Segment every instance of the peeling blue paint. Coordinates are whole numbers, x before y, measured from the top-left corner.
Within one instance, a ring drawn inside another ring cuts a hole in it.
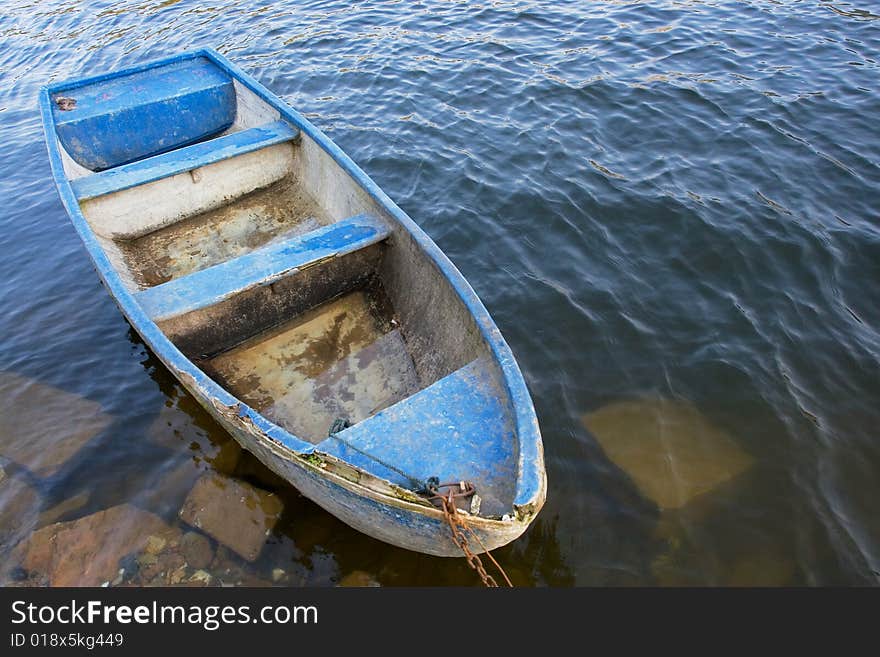
[[[71,184],[76,196],[80,201],[119,191],[191,170],[276,144],[295,140],[300,132],[282,120],[267,125],[231,133],[206,142],[202,142],[73,180]]]
[[[358,250],[387,238],[391,232],[380,220],[361,214],[283,241],[270,244],[233,259],[136,293],[134,298],[155,322],[215,304],[253,286],[268,284],[298,268],[303,268],[314,262],[333,256],[339,256]]]
[[[90,170],[103,170],[186,145],[227,129],[235,119],[235,92],[231,77],[205,57],[195,57],[181,60],[160,68],[150,68],[129,74],[65,85],[62,93],[52,93],[53,101],[62,96],[74,100],[73,109],[63,110],[54,102],[52,108],[55,130],[63,146],[75,161]]]
[[[483,500],[483,513],[499,515],[509,511],[516,477],[516,438],[507,420],[508,415],[500,402],[488,362],[478,359],[408,398],[345,430],[333,435],[317,446],[317,451],[334,455],[378,476],[408,488],[422,484],[432,475],[444,482],[470,481]]]

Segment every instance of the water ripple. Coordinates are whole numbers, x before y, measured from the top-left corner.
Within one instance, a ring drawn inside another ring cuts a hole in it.
[[[519,584],[735,583],[876,584],[880,570],[880,450],[875,431],[880,422],[880,165],[877,13],[861,2],[583,2],[358,3],[187,2],[11,0],[0,9],[0,66],[6,83],[0,97],[5,140],[0,145],[0,192],[8,201],[1,216],[0,371],[15,372],[100,404],[115,423],[76,461],[39,489],[51,501],[91,488],[90,510],[130,501],[168,517],[198,471],[218,468],[225,438],[130,331],[97,279],[52,187],[36,106],[38,85],[199,46],[215,46],[302,111],[339,143],[451,256],[487,304],[517,355],[535,399],[545,438],[551,490],[546,509],[527,535],[498,554]],[[687,399],[755,461],[753,469],[673,515],[661,510],[635,487],[632,474],[611,462],[581,417],[623,399]],[[376,544],[297,497],[287,501],[295,515],[251,574],[267,579],[275,566],[297,571],[305,583],[328,584],[359,570],[386,584],[470,583],[466,567]],[[171,426],[181,442],[156,444],[156,427]]]

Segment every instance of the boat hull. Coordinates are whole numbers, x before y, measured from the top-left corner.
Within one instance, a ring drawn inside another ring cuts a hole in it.
[[[461,556],[442,512],[415,494],[413,488],[327,452],[321,445],[305,440],[268,419],[209,376],[191,355],[207,352],[184,348],[185,341],[171,332],[161,313],[145,302],[150,292],[132,288],[131,280],[120,273],[117,260],[107,256],[106,240],[136,236],[127,225],[103,227],[109,232],[99,239],[91,225],[99,209],[91,196],[106,194],[104,189],[88,191],[91,178],[77,180],[75,188],[68,177],[70,167],[53,132],[53,95],[82,82],[65,82],[42,90],[41,105],[52,171],[63,203],[105,286],[130,324],[168,369],[239,444],[312,501],[357,530],[392,545],[437,556]],[[486,425],[480,412],[491,406],[497,410],[499,420],[492,427],[500,440],[516,441],[503,464],[494,460],[495,452],[480,445],[463,445],[487,456],[486,477],[509,477],[510,491],[505,491],[506,507],[492,516],[468,516],[467,524],[477,536],[470,546],[475,554],[507,544],[522,534],[543,505],[547,488],[540,433],[531,400],[513,356],[479,299],[452,263],[419,227],[322,132],[238,68],[213,51],[200,51],[137,67],[139,72],[194,56],[208,59],[228,73],[250,101],[265,103],[274,113],[272,117],[298,129],[311,150],[302,151],[303,164],[314,164],[314,177],[306,169],[304,177],[327,189],[350,185],[352,193],[326,201],[330,207],[352,203],[368,204],[391,230],[389,254],[403,249],[405,265],[421,261],[420,276],[432,276],[447,283],[445,307],[404,298],[405,302],[428,314],[420,320],[423,325],[438,325],[434,313],[454,305],[470,318],[464,331],[441,329],[441,341],[453,346],[463,337],[479,342],[493,373],[483,383],[499,395],[493,403],[479,407],[464,421],[478,427],[475,436],[483,436]],[[115,184],[119,194],[104,197],[115,203],[164,182],[143,177],[129,187]],[[442,415],[424,404],[416,423],[430,432]],[[211,163],[197,177],[191,172],[152,165],[164,175],[196,179],[211,172]],[[430,471],[420,473],[419,483],[444,463],[445,451],[428,454]],[[254,290],[274,290],[275,280],[255,281]],[[108,218],[131,215],[112,207],[105,209]],[[461,411],[468,405],[442,400]],[[83,215],[84,202],[90,204],[90,218]],[[147,214],[152,204],[144,201],[141,214]],[[455,463],[466,466],[470,461],[466,456]],[[338,210],[342,216],[355,214],[342,208]],[[449,372],[437,372],[434,382]],[[448,371],[467,362],[473,354]],[[403,276],[401,286],[411,280]]]
[[[394,499],[387,495],[379,495],[367,487],[328,472],[307,459],[297,457],[253,429],[248,423],[240,421],[237,415],[221,412],[197,383],[185,376],[179,376],[178,380],[219,424],[245,449],[276,474],[292,485],[303,495],[353,528],[371,537],[398,547],[442,557],[462,557],[462,551],[451,539],[450,529],[443,514],[438,510],[400,498]],[[468,527],[479,537],[471,544],[471,551],[477,554],[503,546],[519,537],[528,528],[528,523],[512,518],[505,520],[490,520],[468,516],[466,520]]]

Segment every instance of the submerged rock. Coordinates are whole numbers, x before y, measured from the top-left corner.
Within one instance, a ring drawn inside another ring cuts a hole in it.
[[[167,517],[177,512],[196,481],[204,473],[192,457],[184,456],[173,460],[166,464],[163,468],[156,471],[143,488],[138,491],[134,499],[138,506],[151,510],[163,517]]]
[[[235,478],[249,481],[255,483],[258,487],[271,490],[276,490],[285,488],[290,491],[294,491],[287,481],[272,471],[249,452],[243,451],[240,459],[233,474]]]
[[[91,400],[9,372],[0,372],[0,395],[14,412],[0,414],[0,454],[42,477],[53,475],[87,443],[109,426],[112,418],[101,411],[101,405]]]
[[[73,496],[63,500],[54,506],[40,513],[37,523],[37,527],[42,527],[59,522],[63,517],[80,509],[87,504],[90,496],[89,491],[83,491]]]
[[[254,487],[244,482],[217,474],[210,474],[199,479],[187,498],[179,514],[183,521],[201,530],[249,561],[254,561],[259,554],[269,534],[279,519],[283,506],[281,500],[274,494]]]
[[[16,555],[11,555],[13,548],[32,531],[36,525],[42,498],[39,492],[21,477],[10,475],[0,466],[0,586],[13,581],[21,581],[27,578],[21,576],[20,551],[16,551]]]
[[[196,585],[207,586],[211,584],[213,580],[213,578],[207,571],[203,570],[197,570],[186,582]]]
[[[793,585],[797,571],[795,560],[777,545],[755,543],[708,550],[698,537],[679,536],[666,538],[666,551],[656,557],[651,564],[651,571],[656,583],[662,586],[686,586],[771,587]]]
[[[145,583],[151,580],[160,573],[160,568],[158,563],[158,559],[156,555],[145,552],[136,557],[136,562],[138,567],[137,572],[141,583]]]
[[[714,425],[689,402],[657,398],[612,403],[584,416],[582,422],[595,437],[610,460],[629,475],[644,496],[655,502],[661,510],[680,508],[696,497],[739,475],[751,465],[753,459],[737,446],[728,434]]]
[[[179,536],[180,530],[169,526],[157,516],[127,504],[122,504],[70,522],[58,523],[44,527],[33,534],[22,547],[24,569],[44,574],[51,586],[98,586],[116,579],[119,573],[119,562],[131,553],[143,551],[152,535],[167,541]]]
[[[196,569],[201,569],[207,567],[212,561],[214,557],[214,552],[210,540],[204,536],[193,531],[189,531],[181,538],[180,547],[181,551],[189,565]]]
[[[164,406],[147,432],[154,442],[172,451],[193,458],[196,466],[203,462],[213,470],[230,475],[234,470],[242,453],[240,446],[211,419],[204,410],[189,396],[178,398],[176,406]],[[199,469],[203,470],[210,469],[202,464]],[[209,433],[210,428],[216,430]]]
[[[742,556],[731,564],[723,581],[725,586],[736,587],[753,587],[757,586],[770,587],[789,586],[793,584],[797,569],[796,565],[793,559],[778,551],[766,550],[755,554]]]
[[[3,541],[3,536],[18,535],[23,531],[30,531],[36,521],[41,503],[41,494],[22,477],[8,475],[4,469],[0,466],[0,541]]]
[[[184,577],[186,576],[187,570],[185,565],[182,565],[177,568],[171,572],[168,578],[168,583],[172,585],[176,585],[183,581]]]
[[[160,536],[151,535],[147,539],[144,551],[146,554],[157,555],[167,546],[167,540]]]
[[[338,586],[341,587],[380,587],[381,585],[372,575],[364,571],[356,570],[348,574],[339,581]]]

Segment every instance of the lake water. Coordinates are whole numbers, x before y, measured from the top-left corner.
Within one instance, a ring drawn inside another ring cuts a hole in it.
[[[788,584],[878,584],[880,573],[880,10],[872,1],[558,2],[305,2],[301,3],[8,0],[0,7],[0,198],[0,455],[0,547],[5,561],[33,530],[59,519],[69,523],[127,503],[183,530],[177,514],[198,477],[214,471],[271,491],[284,502],[282,516],[256,561],[241,559],[210,539],[205,570],[215,583],[438,585],[479,583],[462,560],[442,560],[386,546],[350,529],[273,478],[230,440],[148,351],[103,290],[52,184],[37,108],[38,87],[52,80],[99,72],[195,47],[214,46],[308,116],[357,162],[445,251],[481,296],[518,358],[542,424],[550,488],[546,506],[527,534],[495,555],[519,585]],[[4,575],[5,583],[52,580],[19,565]]]

